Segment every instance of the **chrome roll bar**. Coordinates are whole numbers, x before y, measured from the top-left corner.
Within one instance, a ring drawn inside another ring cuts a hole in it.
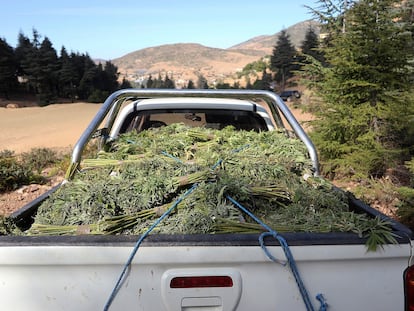
[[[106,118],[106,123],[105,127],[109,129],[111,128],[120,108],[125,101],[150,98],[171,97],[212,97],[229,98],[251,100],[262,100],[266,102],[272,111],[273,117],[278,127],[285,128],[282,120],[280,114],[281,113],[297,136],[305,145],[307,149],[313,165],[315,175],[319,175],[319,163],[316,148],[302,127],[298,122],[290,110],[279,96],[271,91],[255,90],[221,90],[199,89],[124,89],[112,93],[105,101],[79,139],[75,145],[72,153],[71,162],[72,167],[80,163],[82,153],[86,145],[98,128]]]

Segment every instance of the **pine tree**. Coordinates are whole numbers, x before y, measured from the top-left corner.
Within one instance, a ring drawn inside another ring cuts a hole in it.
[[[59,58],[51,42],[46,36],[42,41],[40,35],[34,28],[32,41],[20,32],[17,46],[14,52],[15,65],[14,76],[22,77],[28,93],[35,94],[41,104],[47,104],[54,98],[58,96],[69,98],[73,101],[76,98],[83,99],[87,99],[91,98],[95,101],[100,101],[106,98],[112,92],[119,89],[118,76],[118,68],[110,62],[106,62],[105,65],[100,64],[96,65],[94,61],[86,54],[72,53],[69,55],[63,46]],[[6,74],[6,68],[1,72]],[[2,52],[0,45],[0,57]],[[3,88],[7,85],[3,83]]]
[[[294,47],[291,42],[290,38],[286,30],[282,30],[278,38],[276,45],[274,46],[270,61],[271,69],[276,72],[275,76],[275,80],[280,84],[280,88],[283,90],[285,87],[289,78],[293,77],[293,73],[297,68],[297,61],[296,57],[297,53]]]
[[[320,49],[320,41],[318,36],[315,31],[312,27],[309,27],[305,35],[305,37],[301,44],[300,49],[300,54],[297,58],[300,64],[308,62],[308,58],[310,57],[322,63],[324,63],[324,57],[322,52]]]
[[[37,95],[38,102],[42,105],[48,104],[57,93],[58,86],[56,73],[59,68],[58,60],[56,52],[52,45],[51,41],[46,37],[40,42],[41,35],[33,28],[33,38],[31,41],[21,33],[19,34],[18,43],[16,50],[16,57],[19,64],[19,74],[24,76],[26,78],[29,91]]]
[[[13,48],[4,40],[0,38],[0,90],[4,95],[6,99],[9,99],[9,94],[17,88],[17,79],[16,75],[17,69],[17,64],[16,62]]]
[[[29,38],[25,36],[24,35],[23,33],[19,33],[18,38],[18,42],[15,51],[15,56],[17,63],[18,67],[18,71],[17,74],[22,77],[27,75],[24,64],[25,59],[29,54],[33,48]]]
[[[15,51],[17,60],[19,65],[19,75],[23,76],[27,81],[28,91],[38,95],[39,91],[39,83],[38,78],[40,74],[41,69],[39,65],[39,36],[38,32],[34,28],[33,33],[33,40],[31,40],[25,36],[20,32],[18,38],[18,43]]]
[[[158,88],[163,88],[163,81],[160,71],[158,74],[158,77],[154,80],[153,87],[153,88],[160,89]]]
[[[247,79],[246,84],[246,89],[253,89],[253,84],[252,86],[251,81],[249,77],[247,75],[246,77],[246,81]]]
[[[164,88],[171,89],[175,89],[175,84],[173,79],[168,77],[168,74],[167,74],[164,81]]]
[[[80,99],[88,99],[97,88],[99,88],[99,81],[96,80],[102,70],[102,64],[99,69],[98,66],[93,61],[87,53],[82,55],[77,55],[77,60],[79,67],[81,77],[79,82],[78,93]]]
[[[198,77],[197,84],[197,88],[200,89],[207,89],[209,88],[207,80],[202,74],[199,74]]]
[[[74,102],[76,95],[76,86],[79,85],[79,80],[74,60],[66,51],[65,47],[62,47],[61,49],[59,61],[60,65],[60,68],[58,72],[59,96],[66,98],[70,98],[71,102]]]
[[[404,160],[404,151],[410,115],[414,112],[414,104],[410,92],[412,85],[408,78],[413,69],[409,65],[413,59],[412,40],[411,34],[400,20],[403,13],[395,1],[389,0],[361,0],[352,4],[346,12],[329,20],[335,25],[326,28],[338,30],[338,19],[346,20],[345,31],[330,32],[330,42],[324,49],[329,67],[320,67],[320,81],[313,85],[324,103],[318,114],[320,118],[314,125],[314,138],[325,164],[325,170],[333,173],[354,175],[357,171],[362,175],[381,176],[387,167]]]
[[[46,37],[45,37],[39,47],[38,52],[38,65],[40,69],[37,76],[38,82],[39,99],[41,104],[49,104],[53,97],[57,96],[57,90],[58,86],[57,79],[57,73],[59,68],[58,59],[56,52],[52,45],[51,41]]]
[[[147,80],[146,87],[149,88],[153,88],[154,86],[154,82],[152,76],[153,75],[149,75],[148,79]]]
[[[252,87],[254,89],[266,90],[270,90],[270,85],[272,81],[272,78],[270,73],[268,73],[266,69],[264,69],[261,76],[261,79],[256,79]]]
[[[411,50],[414,51],[414,0],[407,0],[401,3],[401,12],[402,10],[401,19],[401,23],[403,23],[406,27],[406,31],[411,34]],[[414,70],[412,70],[411,73],[410,79],[413,84],[414,84]],[[414,67],[414,60],[409,64]]]
[[[104,66],[103,73],[103,85],[102,90],[106,91],[109,93],[111,93],[115,91],[119,88],[119,85],[118,80],[119,74],[117,66],[116,66],[109,61],[107,61]]]
[[[121,89],[125,89],[132,88],[132,86],[130,82],[124,77],[122,80],[122,81],[119,88]]]
[[[195,89],[195,87],[194,82],[190,79],[187,84],[187,87],[185,88],[190,89]]]

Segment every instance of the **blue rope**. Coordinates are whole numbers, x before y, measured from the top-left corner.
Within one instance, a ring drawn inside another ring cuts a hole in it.
[[[170,154],[165,151],[161,151],[161,155],[162,154],[168,157],[169,157],[179,163],[183,163],[184,162],[180,159]]]
[[[289,265],[294,276],[305,304],[308,311],[315,311],[311,302],[309,296],[298,271],[295,260],[285,239],[258,218],[252,213],[228,195],[226,197],[235,205],[240,209],[247,214],[259,224],[268,231],[261,234],[259,240],[261,246],[264,252],[269,259],[284,266]],[[193,192],[193,190],[197,188],[198,184],[194,184],[191,188],[186,191],[183,195],[179,197],[171,207],[144,233],[136,243],[111,293],[104,307],[103,311],[108,311],[112,303],[120,289],[133,260],[142,242],[153,230],[157,226],[173,211],[184,198]],[[268,251],[263,239],[268,236],[272,236],[279,241],[284,251],[287,260],[283,261],[276,258]],[[327,311],[328,306],[322,294],[318,294],[316,298],[320,303],[319,311]],[[224,161],[220,159],[213,165],[212,170],[218,167]],[[161,153],[172,158],[182,163],[181,160],[165,152]],[[246,145],[234,150],[233,152],[238,152],[250,145]],[[128,141],[131,143],[136,143],[132,141]]]
[[[242,146],[231,151],[234,153],[240,152],[242,150],[250,147],[250,144],[246,144]]]
[[[220,166],[223,161],[224,160],[220,159],[211,167],[211,170],[215,170],[218,166]]]
[[[320,306],[319,311],[327,311],[328,309],[328,305],[323,295],[323,294],[320,293],[316,295],[316,299],[320,302]]]
[[[161,216],[157,220],[146,232],[142,234],[140,238],[136,243],[118,279],[115,286],[112,291],[105,305],[103,310],[106,311],[108,310],[119,291],[126,276],[127,271],[130,269],[130,266],[140,246],[143,241],[153,230],[157,226],[171,213],[184,198],[193,192],[193,190],[197,188],[198,184],[194,184],[194,185],[175,201],[173,205]]]
[[[265,244],[264,240],[265,234],[261,234],[259,237],[259,242],[262,249],[267,257],[274,262],[278,263],[284,266],[286,266],[288,262],[289,261],[283,261],[274,257],[268,250]],[[267,233],[269,232],[264,232]]]
[[[289,266],[297,284],[303,300],[308,311],[315,311],[310,299],[309,295],[303,282],[301,278],[294,258],[291,252],[288,244],[286,240],[274,230],[264,223],[252,213],[247,209],[231,197],[229,195],[225,196],[236,206],[253,219],[264,228],[268,231],[262,233],[259,238],[259,241],[262,248],[268,258],[273,261],[283,265],[289,264]],[[278,240],[285,254],[287,261],[285,262],[275,258],[267,249],[264,242],[264,237],[271,236]],[[327,305],[325,300],[322,294],[318,294],[316,297],[321,304],[319,310],[320,311],[327,311]]]
[[[232,150],[232,153],[235,153],[239,152],[244,149],[250,147],[250,144],[245,144],[247,145],[244,145],[236,149]],[[223,159],[219,159],[211,168],[211,170],[214,170],[223,163]]]

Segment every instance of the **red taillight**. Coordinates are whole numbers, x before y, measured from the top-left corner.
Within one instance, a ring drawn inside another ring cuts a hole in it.
[[[405,299],[405,310],[408,311],[414,311],[414,266],[410,266],[405,270],[404,275],[404,279]]]
[[[170,282],[170,288],[196,288],[217,287],[233,287],[233,279],[229,276],[188,276],[186,277],[174,277]]]

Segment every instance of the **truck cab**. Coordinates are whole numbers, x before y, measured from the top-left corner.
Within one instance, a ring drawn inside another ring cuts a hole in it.
[[[116,139],[118,135],[133,130],[140,132],[152,128],[169,125],[175,123],[180,123],[192,127],[203,127],[208,128],[221,129],[227,126],[232,126],[239,130],[252,130],[256,131],[271,130],[275,130],[275,125],[273,119],[264,107],[252,101],[231,99],[209,98],[193,98],[178,97],[174,98],[150,99],[135,100],[123,107],[110,133],[109,139]]]

